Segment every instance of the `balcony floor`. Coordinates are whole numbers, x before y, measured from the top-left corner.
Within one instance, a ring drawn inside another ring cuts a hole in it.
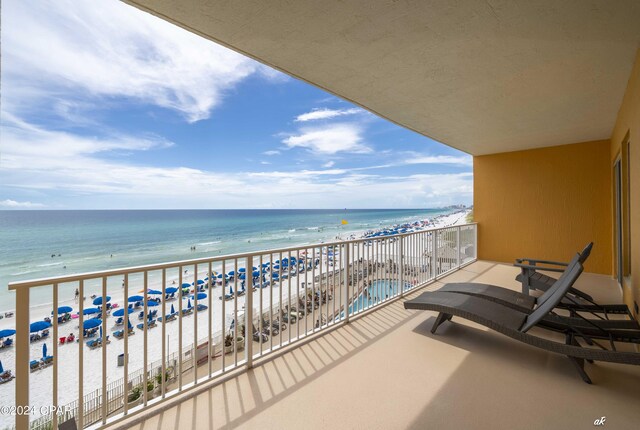
[[[220,384],[157,406],[117,424],[117,427],[145,430],[223,428],[290,429],[415,429],[434,428],[453,429],[592,428],[595,419],[606,416],[606,428],[626,429],[637,428],[640,420],[640,367],[601,363],[585,366],[595,383],[591,386],[584,383],[566,358],[518,342],[480,326],[458,318],[441,326],[436,336],[429,333],[436,313],[405,310],[400,300],[369,314]],[[469,281],[490,283],[520,290],[514,279],[518,270],[508,265],[478,261],[425,288],[433,291],[446,282]],[[576,286],[592,293],[597,300],[604,302],[621,302],[619,288],[610,277],[583,273]]]

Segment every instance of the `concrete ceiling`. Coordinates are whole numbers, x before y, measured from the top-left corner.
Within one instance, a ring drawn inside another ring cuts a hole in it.
[[[640,0],[419,0],[411,1],[355,0],[349,1],[287,0],[126,0],[131,4],[353,102],[398,124],[473,155],[478,155],[610,138],[640,41]]]

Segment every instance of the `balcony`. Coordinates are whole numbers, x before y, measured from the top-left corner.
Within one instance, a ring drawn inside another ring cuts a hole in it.
[[[385,231],[360,239],[129,268],[13,283],[9,287],[16,291],[16,332],[15,364],[15,405],[32,405],[37,413],[16,415],[16,428],[53,428],[71,419],[80,427],[99,427],[116,423],[129,416],[145,416],[148,407],[166,405],[186,393],[201,389],[210,383],[223,381],[293,348],[306,343],[347,324],[350,320],[370,313],[475,261],[477,237],[475,223],[428,230]],[[41,313],[45,315],[67,303],[60,301],[76,288],[80,297],[77,318],[52,318],[51,333],[42,341],[31,324]],[[40,294],[51,293],[52,304],[30,309],[30,295],[35,289]],[[77,342],[63,342],[68,328],[82,329]],[[46,404],[58,409],[59,413],[41,413]],[[110,306],[112,297],[120,303],[121,307]],[[43,342],[51,345],[45,353]]]
[[[195,392],[180,396],[165,404],[152,407],[112,428],[152,429],[241,428],[369,428],[373,429],[428,428],[591,428],[595,420],[605,416],[608,428],[635,428],[640,418],[640,368],[598,362],[587,367],[595,384],[585,385],[566,358],[519,343],[479,325],[460,319],[444,324],[435,336],[429,333],[436,314],[429,312],[405,311],[402,298],[283,354],[256,363],[254,368],[220,383],[204,385]],[[514,279],[519,270],[509,265],[482,261],[477,261],[426,286],[427,290],[435,290],[445,283],[470,281],[496,284],[518,290],[520,286]],[[620,302],[620,288],[607,276],[584,273],[575,285],[603,302]]]

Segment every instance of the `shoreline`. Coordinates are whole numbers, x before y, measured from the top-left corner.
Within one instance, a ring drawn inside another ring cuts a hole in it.
[[[463,209],[444,215],[439,215],[430,220],[428,226],[418,229],[421,231],[457,225],[464,224],[467,216],[471,211],[468,209]],[[348,233],[346,237],[339,235],[333,238],[322,240],[311,245],[323,246],[325,242],[356,240],[365,238],[366,234],[371,231],[381,231],[389,229],[400,225],[397,224],[392,226],[383,227],[373,230],[360,230]],[[31,312],[43,311],[47,314],[53,306],[53,302],[48,302],[35,304],[30,307]],[[122,294],[113,294],[114,291],[109,292],[109,289],[116,288],[116,285],[107,285],[108,294],[112,297],[111,303],[118,303],[124,301],[124,292],[122,289]],[[74,298],[65,300],[58,299],[58,306],[71,306],[77,308],[79,304]],[[0,329],[10,328],[10,321],[14,321],[13,317],[5,318],[0,319]],[[148,281],[148,289],[161,289],[161,280],[155,280],[154,282]],[[178,284],[180,280],[178,276],[167,278],[167,287]],[[144,291],[142,286],[132,288],[130,281],[129,292],[130,296]],[[85,301],[91,300],[91,294],[86,294],[92,292],[92,286],[85,286]],[[6,309],[0,309],[0,314],[4,316],[6,312],[11,312],[15,314],[15,308],[10,308]],[[183,282],[191,281],[193,276],[190,272],[187,278],[183,277]],[[207,270],[198,275],[198,279],[203,279],[207,274]],[[95,307],[94,305],[85,302],[84,308]],[[290,247],[304,246],[307,243],[294,244]],[[422,222],[426,220],[416,220],[405,223]],[[227,271],[233,270],[227,267]],[[370,239],[377,239],[374,236]],[[51,287],[42,287],[49,289]],[[65,284],[61,284],[60,288]]]

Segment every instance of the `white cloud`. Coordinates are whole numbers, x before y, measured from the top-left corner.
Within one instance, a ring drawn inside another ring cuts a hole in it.
[[[3,152],[0,161],[0,198],[4,207],[18,204],[29,205],[27,195],[37,195],[38,204],[59,208],[239,208],[316,208],[339,207],[359,208],[374,207],[433,207],[462,202],[471,203],[472,174],[468,172],[459,174],[390,176],[362,173],[368,167],[349,169],[328,168],[315,170],[232,172],[209,171],[179,166],[157,167],[141,164],[130,164],[127,157],[117,157],[121,151],[160,151],[169,144],[164,141],[151,138],[121,135],[101,138],[79,136],[66,132],[44,130],[9,116],[2,126]],[[371,169],[387,167],[373,165]],[[22,191],[22,198],[14,197]]]
[[[335,162],[333,161],[328,161],[328,162],[322,165],[322,167],[326,168],[330,168],[334,166],[335,164]]]
[[[361,142],[364,140],[362,136],[363,132],[361,125],[350,123],[337,123],[316,127],[307,127],[300,130],[299,134],[290,136],[281,141],[289,148],[299,147],[306,148],[318,154],[335,154],[339,152],[358,153],[368,153],[372,150]]]
[[[403,164],[456,164],[468,166],[472,166],[473,162],[472,157],[468,155],[458,156],[439,155],[435,156],[423,156],[415,154],[411,154],[410,158],[405,159]]]
[[[0,201],[0,207],[10,208],[14,209],[27,208],[41,208],[45,206],[39,203],[35,203],[27,201],[21,202],[9,199],[5,199],[7,200]]]
[[[333,109],[323,108],[321,109],[315,109],[310,112],[305,113],[297,116],[295,120],[297,122],[303,122],[316,120],[329,119],[334,118],[340,116],[357,114],[367,112],[359,108],[339,109]]]
[[[262,153],[265,155],[271,156],[280,154],[280,151],[276,150],[269,150]]]
[[[273,81],[274,71],[250,59],[119,1],[105,0],[85,2],[59,0],[55,1],[14,1],[3,4],[3,45],[3,102],[13,107],[12,112],[28,111],[45,97],[54,105],[62,93],[67,99],[74,97],[109,97],[116,96],[125,97],[179,111],[191,122],[208,118],[212,109],[220,104],[225,92],[250,75],[259,73]]]

